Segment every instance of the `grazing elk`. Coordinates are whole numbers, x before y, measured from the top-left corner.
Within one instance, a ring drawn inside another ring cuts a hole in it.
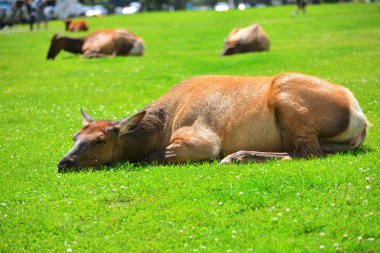
[[[144,47],[143,40],[134,34],[124,29],[116,29],[114,30],[99,30],[85,37],[74,38],[60,35],[56,33],[52,38],[50,47],[47,55],[47,59],[54,59],[61,50],[77,54],[81,54],[84,58],[98,57],[121,56],[138,56],[143,55]]]
[[[95,121],[82,110],[83,128],[74,135],[74,147],[58,162],[58,170],[80,167],[95,167],[121,161],[144,161],[163,163],[209,160],[227,155],[220,163],[244,162],[251,160],[259,161],[276,158],[280,159],[305,158],[312,156],[321,157],[329,153],[360,148],[366,136],[367,120],[352,93],[346,88],[316,77],[295,73],[286,73],[271,77],[207,76],[190,78],[176,85],[167,93],[138,113],[128,118],[117,121],[101,120]]]
[[[81,31],[86,31],[88,30],[88,26],[86,22],[87,21],[79,20],[74,21],[66,19],[65,21],[66,31],[76,32]]]
[[[223,56],[228,55],[251,52],[262,51],[268,51],[270,46],[270,42],[268,36],[263,29],[259,24],[254,24],[244,28],[235,28],[230,32],[228,36],[225,40],[225,44],[224,49],[222,53]]]

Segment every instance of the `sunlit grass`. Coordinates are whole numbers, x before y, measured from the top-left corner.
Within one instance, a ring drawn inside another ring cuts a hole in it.
[[[253,9],[223,13],[209,12],[147,13],[129,16],[115,16],[87,19],[91,29],[126,27],[145,39],[147,53],[142,57],[99,59],[83,59],[78,56],[63,52],[53,61],[45,61],[50,38],[56,32],[65,33],[63,22],[49,22],[49,30],[30,33],[0,33],[0,112],[1,120],[0,143],[0,250],[6,252],[44,252],[48,251],[77,252],[192,252],[197,251],[220,252],[314,252],[318,251],[371,252],[380,251],[379,185],[380,99],[380,12],[375,4],[340,4],[332,5],[308,6],[308,14],[304,16],[290,17],[293,6]],[[56,163],[72,146],[71,135],[82,126],[79,109],[84,108],[94,118],[118,119],[129,116],[163,94],[176,83],[191,76],[210,74],[239,75],[273,75],[284,71],[301,72],[322,77],[350,88],[356,96],[369,120],[373,125],[363,148],[356,152],[335,155],[322,159],[275,162],[255,164],[219,166],[217,161],[173,166],[159,166],[125,163],[102,169],[61,174],[56,173]],[[245,26],[255,22],[260,22],[270,36],[272,44],[269,53],[248,54],[222,58],[219,54],[222,48],[222,40],[233,27]]]

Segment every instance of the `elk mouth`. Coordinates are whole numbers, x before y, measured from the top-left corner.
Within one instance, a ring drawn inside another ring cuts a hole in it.
[[[99,164],[99,162],[96,158],[90,162],[85,165],[81,164],[78,160],[78,156],[74,155],[70,156],[66,156],[59,161],[57,165],[57,172],[71,172],[83,169],[88,169],[90,168],[95,169],[100,167],[104,165],[109,165],[113,163],[111,163]]]
[[[57,167],[57,171],[59,172],[63,172],[72,170],[80,167],[79,163],[76,161],[75,157],[64,157],[58,162]]]
[[[232,47],[228,47],[226,48],[222,51],[221,56],[226,56],[231,55],[235,53],[235,49]]]

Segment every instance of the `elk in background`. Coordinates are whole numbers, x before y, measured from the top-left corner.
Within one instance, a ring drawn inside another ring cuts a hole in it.
[[[263,29],[259,24],[254,24],[244,28],[234,28],[229,34],[225,40],[225,44],[223,52],[220,54],[223,56],[242,53],[264,51],[268,51],[270,46],[269,37]]]
[[[89,29],[87,24],[86,21],[82,20],[77,20],[73,21],[68,19],[65,19],[65,23],[66,31],[74,32],[83,31],[87,31]]]
[[[112,30],[101,30],[94,32],[87,36],[75,38],[61,35],[57,33],[52,37],[50,47],[46,58],[54,60],[55,58],[61,50],[76,54],[81,54],[81,56],[86,58],[99,57],[126,56],[139,56],[143,55],[144,49],[144,43],[142,39],[136,35],[124,29],[116,29]]]

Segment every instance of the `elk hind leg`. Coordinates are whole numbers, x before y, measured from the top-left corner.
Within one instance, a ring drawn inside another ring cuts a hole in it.
[[[285,109],[287,113],[283,114],[278,113],[277,116],[279,120],[279,126],[282,130],[283,133],[281,137],[283,143],[285,142],[285,138],[289,138],[295,148],[294,152],[269,152],[247,151],[239,151],[229,155],[222,160],[220,164],[237,163],[242,163],[252,161],[260,162],[273,159],[289,160],[293,158],[306,158],[312,156],[323,156],[325,155],[321,148],[315,131],[305,115],[301,113],[288,113],[294,109],[290,107]],[[289,151],[291,147],[284,147],[284,151]]]
[[[309,110],[308,106],[298,101],[286,101],[277,105],[276,114],[280,127],[284,132],[288,139],[289,138],[294,145],[295,149],[291,157],[300,158],[307,158],[313,156],[321,157],[325,155],[320,145],[318,138],[318,131],[319,131],[316,127],[319,123],[317,117],[313,117]]]
[[[361,146],[365,139],[367,132],[366,126],[364,126],[362,130],[354,137],[343,141],[339,139],[338,140],[334,140],[334,138],[330,139],[323,139],[320,141],[321,145],[323,151],[327,153],[333,153],[342,151],[353,150],[358,148]]]

